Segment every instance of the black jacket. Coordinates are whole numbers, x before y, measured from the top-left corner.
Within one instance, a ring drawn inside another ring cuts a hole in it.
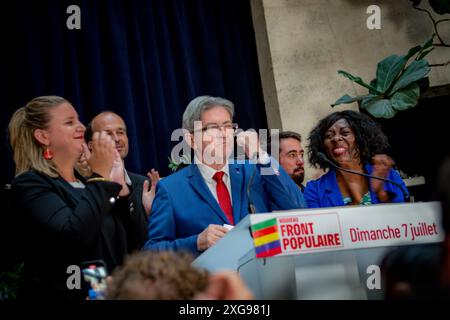
[[[19,227],[17,231],[20,238],[25,261],[26,298],[38,299],[85,298],[88,290],[81,279],[82,288],[69,290],[67,286],[67,279],[73,274],[66,271],[70,265],[79,265],[84,261],[101,260],[105,262],[109,272],[122,263],[126,254],[141,247],[146,229],[145,213],[140,210],[142,202],[133,189],[128,197],[117,198],[122,186],[114,182],[98,181],[87,183],[84,177],[77,176],[85,185],[86,189],[77,189],[61,178],[52,178],[34,171],[28,171],[16,177],[12,185],[12,205],[14,214],[18,215]]]
[[[143,205],[142,200],[143,185],[145,180],[149,180],[145,176],[137,174],[127,171],[127,173],[130,178],[132,185],[130,189],[132,201],[132,205],[130,209],[130,216],[131,222],[130,229],[126,230],[133,230],[132,232],[128,232],[130,245],[128,248],[129,253],[142,248],[147,240],[148,236],[147,220],[147,216]]]

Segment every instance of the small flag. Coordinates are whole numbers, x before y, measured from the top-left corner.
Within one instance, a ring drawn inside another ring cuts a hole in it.
[[[254,240],[256,255],[257,258],[261,258],[273,256],[282,252],[279,237],[277,222],[277,218],[275,218],[252,225],[251,228]]]

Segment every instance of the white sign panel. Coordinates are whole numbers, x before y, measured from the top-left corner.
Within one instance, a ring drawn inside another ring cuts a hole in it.
[[[250,218],[256,253],[257,257],[266,257],[276,255],[298,254],[319,251],[339,250],[402,245],[441,242],[445,238],[441,225],[441,211],[439,202],[428,202],[426,203],[413,203],[365,206],[339,207],[324,209],[306,209],[277,213],[252,215]]]

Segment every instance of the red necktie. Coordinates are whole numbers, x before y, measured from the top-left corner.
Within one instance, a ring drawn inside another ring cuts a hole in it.
[[[231,225],[234,225],[234,221],[232,211],[233,213],[229,192],[226,185],[223,181],[223,175],[226,174],[222,171],[221,171],[214,173],[213,179],[217,182],[216,189],[218,201],[221,208],[227,217]]]

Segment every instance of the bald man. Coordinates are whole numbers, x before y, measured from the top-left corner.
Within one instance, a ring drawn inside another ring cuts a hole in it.
[[[125,179],[130,190],[129,201],[129,219],[134,220],[131,224],[138,228],[134,232],[130,232],[131,241],[129,246],[131,250],[141,249],[147,238],[147,219],[150,213],[153,200],[155,193],[156,185],[159,179],[159,174],[154,168],[148,173],[151,183],[151,187],[149,190],[150,182],[145,176],[127,171],[124,166],[125,174]],[[129,147],[126,124],[120,116],[111,111],[104,111],[94,117],[87,126],[85,134],[85,141],[90,145],[93,133],[97,131],[100,132],[106,132],[114,141],[118,152],[123,162],[128,155]]]

